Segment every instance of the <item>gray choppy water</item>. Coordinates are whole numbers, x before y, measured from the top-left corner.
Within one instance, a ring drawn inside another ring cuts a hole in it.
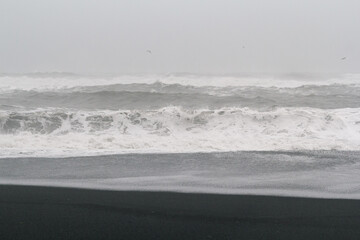
[[[184,86],[177,84],[170,85],[157,83],[152,84],[131,84],[90,87],[83,87],[61,90],[45,91],[33,90],[27,91],[21,90],[5,92],[0,95],[0,109],[7,110],[21,108],[31,109],[42,108],[66,108],[87,110],[106,109],[110,110],[127,109],[131,110],[136,109],[147,110],[152,110],[169,106],[180,106],[191,109],[204,108],[215,109],[223,107],[241,107],[262,108],[264,109],[276,107],[308,107],[324,109],[347,108],[360,108],[360,87],[353,85],[309,86],[303,86],[295,88],[284,88],[272,87],[268,88],[260,87],[200,87]]]

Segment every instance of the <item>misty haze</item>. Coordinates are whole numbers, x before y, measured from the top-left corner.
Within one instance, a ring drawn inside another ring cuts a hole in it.
[[[360,33],[358,29],[360,22],[359,10],[360,4],[357,0],[335,1],[316,0],[292,1],[283,0],[267,1],[233,0],[217,1],[191,0],[177,1],[156,0],[122,1],[109,0],[103,1],[88,0],[68,1],[52,1],[38,0],[21,2],[4,0],[0,4],[0,22],[1,36],[0,55],[0,71],[7,73],[46,72],[105,73],[172,73],[176,72],[211,73],[274,72],[278,73],[289,72],[356,73],[360,64]],[[347,56],[346,62],[340,60]],[[148,55],[149,48],[153,54]]]

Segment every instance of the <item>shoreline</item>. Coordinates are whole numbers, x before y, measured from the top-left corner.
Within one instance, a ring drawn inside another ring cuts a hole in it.
[[[57,187],[24,186],[12,185],[0,185],[0,239],[7,239],[265,239],[360,239],[360,200],[309,198],[245,195],[234,195],[197,193],[122,191],[81,189]]]

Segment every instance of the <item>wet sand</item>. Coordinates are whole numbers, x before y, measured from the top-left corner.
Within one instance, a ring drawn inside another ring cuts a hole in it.
[[[4,185],[0,185],[0,239],[111,239],[288,239],[360,239],[360,200],[302,198],[262,196],[161,192],[112,191],[51,187],[43,187]]]

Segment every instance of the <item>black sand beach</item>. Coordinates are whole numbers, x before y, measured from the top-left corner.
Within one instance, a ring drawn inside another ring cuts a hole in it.
[[[51,187],[44,187],[0,185],[0,239],[110,239],[360,239],[360,200],[355,200],[301,198],[260,196],[203,194],[161,192],[109,191]]]

